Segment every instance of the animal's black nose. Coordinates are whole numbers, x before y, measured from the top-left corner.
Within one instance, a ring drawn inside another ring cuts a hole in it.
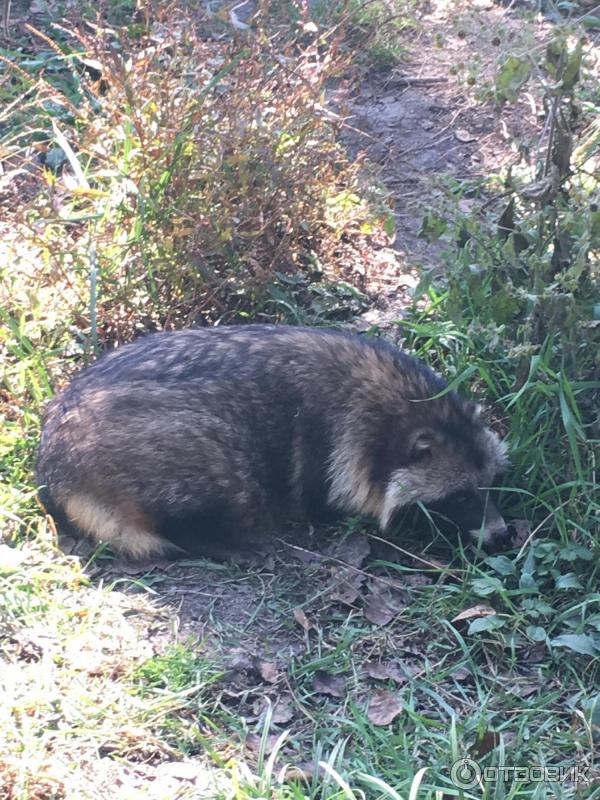
[[[508,526],[504,526],[504,527],[494,532],[493,541],[493,545],[494,549],[506,549],[510,548],[512,544],[513,534]]]

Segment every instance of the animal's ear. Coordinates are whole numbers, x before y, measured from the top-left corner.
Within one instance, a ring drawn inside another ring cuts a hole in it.
[[[441,437],[439,433],[432,429],[425,428],[414,431],[411,437],[410,448],[410,454],[413,459],[417,460],[431,453],[435,446],[440,443]]]

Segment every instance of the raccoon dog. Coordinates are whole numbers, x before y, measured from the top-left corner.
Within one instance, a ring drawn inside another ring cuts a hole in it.
[[[279,326],[252,325],[151,334],[108,354],[82,372],[51,403],[46,412],[37,466],[41,500],[60,528],[110,543],[113,548],[134,557],[146,557],[175,548],[224,556],[234,541],[243,541],[287,518],[323,521],[348,514],[375,517],[383,531],[389,530],[399,509],[419,501],[448,517],[463,530],[492,548],[507,536],[506,525],[486,491],[505,464],[505,445],[479,419],[478,408],[451,391],[441,395],[447,384],[421,362],[380,340],[326,330]]]

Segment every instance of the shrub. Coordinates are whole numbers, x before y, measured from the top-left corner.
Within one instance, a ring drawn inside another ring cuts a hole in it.
[[[78,47],[75,51],[73,33],[62,33],[53,53],[73,65],[61,92],[37,74],[47,108],[44,123],[53,133],[37,146],[43,160],[46,190],[35,195],[21,219],[46,265],[18,279],[37,291],[58,285],[64,300],[60,314],[84,335],[100,342],[130,338],[137,330],[222,320],[254,312],[264,298],[266,288],[281,274],[328,269],[335,274],[339,238],[371,233],[391,220],[385,208],[360,181],[360,159],[350,163],[336,138],[341,118],[324,108],[324,87],[341,66],[335,41],[324,50],[315,43],[288,41],[276,50],[263,29],[226,43],[198,31],[189,18],[165,29],[160,41],[144,36],[132,42],[125,34],[98,33],[94,38],[77,33]],[[20,156],[33,139],[34,131],[11,142],[13,152]],[[27,71],[17,66],[21,83]]]

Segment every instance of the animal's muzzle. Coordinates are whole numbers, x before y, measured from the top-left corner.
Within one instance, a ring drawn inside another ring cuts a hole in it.
[[[498,510],[489,493],[490,492],[486,492],[483,510],[483,517],[482,522],[479,528],[469,529],[469,534],[474,541],[483,544],[486,549],[491,550],[505,549],[511,546],[512,538],[512,534],[504,519]]]

